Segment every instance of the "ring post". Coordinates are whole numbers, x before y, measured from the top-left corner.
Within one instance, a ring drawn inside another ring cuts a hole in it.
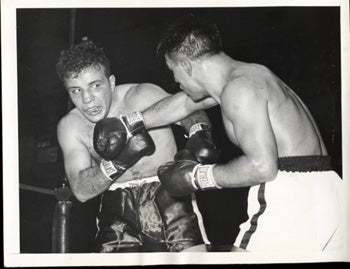
[[[62,178],[64,179],[59,179],[56,185],[55,191],[55,195],[57,200],[54,211],[52,237],[52,253],[67,253],[71,250],[69,249],[70,227],[70,218],[72,203],[70,200],[71,194],[72,194],[70,189],[66,178]]]

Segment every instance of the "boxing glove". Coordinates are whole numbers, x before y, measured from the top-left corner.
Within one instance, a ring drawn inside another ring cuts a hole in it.
[[[112,160],[108,160],[102,159],[100,166],[101,171],[113,182],[125,172],[128,168],[132,166],[140,159],[145,156],[148,156],[153,154],[155,150],[155,145],[152,138],[146,130],[145,130],[140,133],[133,135],[127,142],[123,148],[118,156]]]
[[[214,165],[203,165],[194,160],[193,154],[186,149],[184,149],[178,153],[175,157],[176,161],[167,163],[159,167],[158,172],[158,176],[160,181],[164,187],[168,192],[174,196],[182,196],[187,195],[198,190],[217,189],[221,188],[215,181],[213,175],[213,171]]]
[[[193,125],[190,129],[189,134],[189,139],[184,147],[192,152],[193,152],[196,157],[197,161],[203,164],[217,163],[219,160],[221,152],[216,146],[212,137],[211,130],[208,125],[198,123]]]
[[[120,152],[124,146],[128,141],[131,137],[146,130],[141,112],[134,112],[125,116],[123,116],[103,119],[96,123],[94,128],[93,141],[94,149],[100,156],[106,160],[111,160],[115,158]]]
[[[179,151],[175,154],[174,159],[175,161],[186,160],[191,160],[198,163],[196,156],[189,150],[187,149],[183,149]]]

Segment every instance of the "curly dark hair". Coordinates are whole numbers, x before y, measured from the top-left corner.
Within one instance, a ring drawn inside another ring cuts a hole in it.
[[[194,16],[192,13],[178,19],[169,26],[158,45],[157,50],[157,54],[162,56],[166,55],[175,61],[180,56],[184,56],[192,60],[198,59],[204,55],[212,55],[218,53],[222,50],[222,44],[221,35],[216,24],[211,23],[203,18]]]
[[[82,71],[91,66],[98,68],[104,67],[105,76],[109,77],[111,73],[110,68],[110,64],[102,48],[98,48],[92,41],[83,40],[83,41],[68,49],[61,52],[60,56],[56,65],[56,71],[59,77],[63,82],[67,78],[72,78],[78,76]]]

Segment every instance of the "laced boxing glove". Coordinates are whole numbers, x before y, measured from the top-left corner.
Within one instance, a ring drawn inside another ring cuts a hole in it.
[[[103,158],[107,160],[111,160],[115,158],[120,152],[129,139],[133,136],[146,130],[141,112],[134,112],[125,116],[123,116],[103,119],[96,123],[94,130],[93,139],[94,148],[97,153]]]
[[[102,159],[100,164],[100,168],[105,175],[113,182],[124,173],[127,169],[133,165],[140,159],[145,156],[148,156],[153,154],[155,150],[155,145],[151,137],[148,132],[145,130],[140,133],[132,136],[125,145],[118,156],[112,160],[108,160]]]
[[[199,123],[193,125],[190,129],[189,134],[189,139],[186,144],[185,148],[191,151],[196,157],[197,161],[203,164],[217,163],[219,160],[221,152],[216,146],[212,137],[211,130],[208,125]]]
[[[167,163],[159,167],[158,172],[158,176],[160,181],[164,187],[168,192],[174,196],[182,196],[187,195],[197,190],[218,189],[222,189],[217,184],[214,179],[213,174],[213,169],[215,165],[203,165],[198,163],[193,153],[186,149],[185,149],[178,152],[175,157],[176,161]]]

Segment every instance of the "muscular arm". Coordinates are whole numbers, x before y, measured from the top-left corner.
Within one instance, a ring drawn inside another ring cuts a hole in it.
[[[206,109],[218,104],[211,98],[207,98],[200,102],[194,102],[192,99],[182,92],[172,95],[170,95],[161,88],[153,84],[144,83],[138,85],[129,92],[125,100],[130,100],[130,106],[137,102],[142,111],[145,125],[147,129],[155,128],[171,124],[178,124],[184,127],[187,132],[190,130],[190,127],[197,123],[203,123],[211,127],[210,119],[202,109]]]
[[[57,128],[58,140],[62,150],[64,159],[64,164],[66,175],[73,193],[79,201],[84,202],[98,195],[107,189],[111,183],[111,181],[105,177],[98,166],[93,166],[93,161],[87,149],[78,138],[71,124],[70,124],[65,120],[61,120]]]
[[[243,155],[223,165],[218,165],[214,167],[214,177],[220,187],[240,187],[251,186],[275,179],[277,171],[277,147],[274,134],[269,120],[268,109],[268,101],[266,95],[266,91],[263,89],[252,88],[251,84],[242,81],[238,81],[228,87],[224,92],[222,98],[222,107],[224,120],[229,121],[226,127],[230,139],[242,149]]]
[[[195,102],[188,96],[183,92],[179,92],[177,93],[166,97],[160,100],[144,110],[142,112],[146,128],[149,129],[157,127],[162,126],[168,125],[182,120],[191,114],[197,111],[207,109],[218,104],[213,98],[207,98],[199,102]],[[183,126],[187,129],[193,119],[197,116],[197,120],[201,120],[206,121],[205,116],[203,116],[203,112],[199,112],[197,115],[193,114],[193,118],[182,121]]]

